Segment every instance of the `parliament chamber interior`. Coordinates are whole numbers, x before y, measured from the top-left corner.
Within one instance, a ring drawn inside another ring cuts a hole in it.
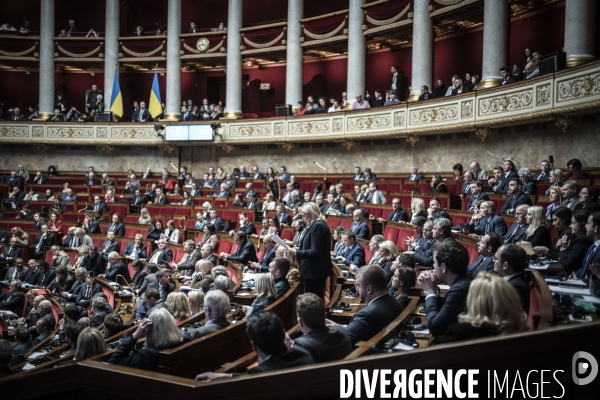
[[[32,0],[0,4],[0,393],[2,398],[163,399],[167,396],[248,399],[422,398],[427,397],[466,398],[598,398],[600,275],[600,7],[595,0],[167,0],[82,2],[70,0]],[[429,381],[424,371],[437,371],[437,381]],[[475,384],[465,371],[478,371]]]

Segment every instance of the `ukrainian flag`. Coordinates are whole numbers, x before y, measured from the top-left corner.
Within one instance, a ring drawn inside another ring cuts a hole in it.
[[[123,102],[122,95],[118,78],[118,67],[115,73],[113,86],[111,98],[110,111],[119,117],[122,117],[124,112],[123,109]]]
[[[163,112],[161,104],[162,103],[161,98],[158,80],[157,70],[155,70],[155,73],[151,91],[149,107],[148,109],[151,116],[155,118]]]

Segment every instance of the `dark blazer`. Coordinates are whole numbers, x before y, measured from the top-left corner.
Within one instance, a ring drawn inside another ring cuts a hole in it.
[[[188,328],[187,330],[188,334],[193,338],[191,339],[197,339],[208,335],[212,333],[227,327],[231,324],[224,316],[222,316],[210,321],[198,328]]]
[[[105,318],[108,314],[107,310],[100,310],[96,312],[96,313],[90,320],[90,325],[92,328],[96,328],[103,324]]]
[[[509,210],[514,210],[510,212],[511,216],[515,211],[518,206],[525,204],[531,206],[532,202],[529,196],[522,191],[519,194],[510,196],[509,198],[502,208],[497,212],[500,214],[509,214]]]
[[[292,221],[291,217],[288,213],[284,212],[281,214],[276,214],[277,219],[278,219],[281,224],[291,225]]]
[[[536,181],[539,180],[549,180],[550,176],[549,172],[544,173],[540,171],[541,172],[539,172],[533,176],[532,180]]]
[[[238,231],[240,230],[245,232],[246,234],[247,235],[256,234],[256,228],[254,224],[248,221],[243,227],[238,227]]]
[[[509,75],[508,77],[502,80],[501,85],[504,85],[513,83],[517,81],[517,80],[513,75]]]
[[[145,203],[146,199],[146,196],[142,194],[139,197],[134,194],[131,199],[131,202],[130,207],[131,207],[133,211],[137,212],[141,206]]]
[[[296,254],[299,261],[300,279],[325,279],[331,273],[331,258],[330,254],[331,238],[331,231],[325,221],[317,220],[311,226],[306,228],[300,247]]]
[[[500,332],[494,327],[487,325],[482,325],[477,327],[469,323],[458,323],[450,325],[445,334],[438,336],[435,341],[437,343],[447,343],[466,340],[483,338],[500,334]]]
[[[198,251],[194,250],[193,252],[189,254],[185,254],[182,259],[177,265],[177,270],[184,271],[193,271],[196,263],[198,261],[201,259],[201,253]]]
[[[504,236],[504,242],[514,244],[521,241],[525,240],[525,233],[529,226],[528,224],[520,225],[516,223],[513,223]]]
[[[363,220],[358,223],[354,222],[353,221],[349,229],[349,230],[353,231],[357,238],[366,239],[368,239],[369,235],[369,231],[367,223]]]
[[[160,361],[160,352],[157,348],[142,347],[139,349],[135,349],[137,341],[132,336],[124,336],[121,341],[119,346],[115,352],[111,356],[108,362],[109,364],[113,364],[150,371],[158,372]]]
[[[337,203],[333,202],[330,204],[325,204],[321,210],[321,211],[323,214],[328,215],[330,209],[337,210],[339,209],[339,207]]]
[[[333,326],[331,327],[324,327],[311,330],[309,334],[300,337],[294,340],[294,346],[300,346],[309,352],[316,363],[333,361],[342,359],[352,352],[353,348],[348,334],[344,328],[340,326]]]
[[[150,114],[147,108],[142,109],[140,108],[136,116],[136,121],[146,122],[150,120],[151,118]]]
[[[491,186],[498,186],[497,191],[496,189],[495,193],[500,194],[506,194],[508,190],[508,184],[510,179],[514,178],[518,178],[518,176],[517,172],[513,171],[511,171],[506,178],[505,174],[499,181],[498,181],[493,185]]]
[[[164,302],[170,293],[174,292],[175,288],[175,284],[168,284],[163,292],[164,296],[161,296],[162,301]],[[160,287],[160,283],[157,281],[147,286],[149,287],[145,290],[151,289],[153,288],[157,290],[161,293]]]
[[[264,179],[263,173],[259,171],[257,173],[251,176],[253,180],[254,179]]]
[[[536,191],[535,182],[531,181],[522,184],[522,192],[528,195],[536,195]]]
[[[358,342],[368,340],[383,329],[397,317],[404,309],[395,298],[386,293],[370,302],[366,307],[356,313],[347,326],[346,330],[353,346]]]
[[[33,338],[32,345],[33,345],[32,347],[37,345],[43,341],[47,338],[52,334],[52,331],[46,331],[39,335],[34,339]]]
[[[105,272],[105,279],[111,281],[115,281],[121,285],[125,285],[131,281],[129,270],[127,266],[123,261],[119,260],[113,267],[108,263]]]
[[[44,176],[42,176],[38,178],[34,176],[33,183],[36,184],[46,184],[48,183],[48,179]]]
[[[471,194],[468,205],[467,204],[466,210],[470,211],[474,208],[475,204],[478,200],[483,200],[488,201],[489,197],[486,193],[482,192],[477,196],[475,196]]]
[[[145,276],[143,280],[142,284],[138,291],[138,296],[142,296],[150,285],[156,282],[157,282],[156,274],[152,273]]]
[[[272,371],[289,368],[313,364],[315,361],[308,351],[300,346],[296,347],[295,346],[281,354],[272,354],[268,359],[257,366],[249,370],[248,373],[251,374]]]
[[[587,236],[580,236],[573,239],[568,249],[559,251],[558,259],[565,271],[569,274],[581,267],[583,264],[585,256],[588,250],[593,244],[594,242],[592,238]]]
[[[433,266],[433,249],[434,245],[438,242],[436,239],[433,239],[429,242],[423,238],[420,242],[417,242],[419,246],[418,248],[415,248],[414,258],[416,262],[420,265],[431,267]]]
[[[21,253],[21,248],[17,246],[13,248],[9,246],[5,246],[1,253],[3,257],[0,257],[0,260],[8,262],[7,263],[7,265],[11,265],[14,263],[14,259],[20,257]]]
[[[360,267],[366,264],[365,257],[365,253],[364,249],[361,244],[355,241],[354,245],[343,253],[345,258],[344,264],[347,265],[354,264]]]
[[[12,294],[4,293],[3,292],[3,296],[0,296],[0,310],[8,310],[14,313],[19,317],[21,317],[23,313],[23,310],[25,302],[25,295],[21,292],[18,291]]]
[[[494,271],[494,264],[493,260],[491,256],[485,257],[480,254],[473,264],[469,265],[467,270],[467,274],[473,278],[475,278],[479,273],[483,271],[492,272]]]
[[[83,184],[89,186],[99,185],[100,183],[100,181],[96,179],[92,179],[86,178],[86,179]],[[96,204],[92,204],[92,205],[87,207],[88,211],[89,210],[95,209],[92,207]],[[102,202],[99,204],[103,204]]]
[[[18,355],[26,352],[33,347],[33,344],[30,340],[29,342],[17,344],[13,349],[12,358],[8,365],[10,367],[12,367],[18,364],[19,364],[19,359]],[[0,373],[0,377],[1,379],[1,375]]]
[[[471,183],[465,182],[462,185],[460,194],[471,194]]]
[[[231,197],[231,194],[229,190],[221,191],[220,189],[219,191],[215,193],[215,197],[222,198],[226,198]]]
[[[28,271],[26,276],[24,282],[32,285],[36,285],[40,279],[41,274],[40,271],[36,269],[34,272]]]
[[[573,208],[576,210],[584,210],[590,212],[590,214],[600,211],[600,204],[597,202],[592,202],[584,206],[581,202],[576,206]]]
[[[545,225],[540,225],[535,229],[534,233],[526,238],[525,241],[530,242],[533,247],[539,246],[543,246],[548,248],[552,248],[552,243],[550,233],[548,229]]]
[[[80,287],[78,296],[76,301],[77,305],[82,306],[80,307],[86,308],[90,306],[90,298],[94,296],[95,294],[99,293],[103,290],[100,285],[96,283],[93,284],[91,291],[91,296],[89,293],[86,297],[86,291],[88,287],[87,283],[81,287]]]
[[[32,246],[35,248],[41,240],[43,242],[41,247],[49,247],[53,245],[54,243],[54,235],[50,233],[47,233],[45,239],[42,239],[43,233],[41,232],[36,235],[34,242]]]
[[[125,229],[122,223],[119,223],[115,224],[111,223],[109,224],[108,224],[106,229],[106,233],[111,230],[113,230],[115,234],[115,236],[125,236]]]
[[[160,266],[168,266],[168,262],[172,262],[173,258],[173,251],[169,248],[165,248],[162,253],[158,256],[156,264]],[[161,250],[157,249],[152,252],[152,253],[148,260],[150,260],[154,255],[160,251]]]
[[[426,299],[426,316],[429,329],[432,335],[437,336],[443,334],[448,328],[452,324],[457,322],[459,314],[465,310],[467,296],[471,280],[470,276],[464,275],[458,277],[445,294],[445,303],[437,296],[431,296]]]
[[[82,264],[88,271],[93,271],[97,274],[103,274],[106,267],[106,264],[104,259],[101,255],[97,254],[95,258],[92,258],[89,254],[85,254]]]
[[[460,94],[465,93],[470,91],[470,89],[469,89],[463,85],[463,87]],[[459,94],[458,91],[459,90],[458,88],[454,88],[451,93],[452,95],[456,95]]]
[[[5,276],[5,279],[9,282],[13,280],[13,277],[15,270],[18,270],[16,278],[22,281],[24,281],[27,274],[28,270],[27,266],[23,266],[19,269],[15,266],[10,267],[7,272]]]
[[[53,280],[47,288],[52,294],[53,295],[57,295],[63,292],[68,292],[70,291],[73,284],[73,280],[69,274],[67,274],[63,279],[59,281]]]
[[[215,226],[215,230],[224,232],[228,231],[229,227],[229,225],[220,217],[216,217],[218,218],[215,218],[214,222],[210,222]]]
[[[81,281],[75,280],[72,285],[68,293],[67,301],[71,302],[75,302],[80,294],[80,292],[87,285],[85,281],[79,282]]]
[[[44,288],[46,288],[55,280],[56,276],[54,269],[50,268],[49,268],[47,272],[45,274],[40,271],[38,278],[38,280],[36,284]]]
[[[520,273],[511,277],[507,280],[516,290],[519,295],[522,306],[524,311],[528,314],[530,305],[530,289],[529,284],[525,278],[524,273]]]
[[[440,218],[445,218],[451,220],[452,220],[448,213],[445,209],[440,209],[437,213],[432,215],[431,217],[427,217],[428,220],[434,221]]]
[[[392,212],[387,216],[387,221],[392,222],[396,222],[403,221],[408,222],[408,216],[405,210],[401,208],[398,208],[400,209],[390,211]]]
[[[282,296],[289,290],[291,286],[286,278],[279,278],[275,280],[275,285],[277,290],[277,294],[276,295],[275,300],[279,299]]]
[[[247,238],[242,244],[238,246],[235,254],[226,256],[228,260],[232,260],[244,265],[245,265],[249,262],[259,262],[256,253],[256,249],[251,241]]]
[[[585,254],[583,263],[581,267],[576,272],[576,276],[580,279],[585,282],[589,281],[591,276],[594,275],[589,271],[589,267],[591,264],[600,263],[600,246],[596,246],[592,245]]]
[[[482,219],[479,223],[474,229],[475,233],[482,236],[489,232],[493,232],[496,233],[502,237],[506,234],[507,230],[507,226],[505,221],[498,215],[492,215],[488,220]],[[487,224],[487,229],[485,228]]]
[[[265,252],[261,261],[260,262],[260,272],[269,272],[269,265],[275,257],[276,253],[276,250],[274,246],[273,248]]]
[[[84,229],[86,233],[100,234],[102,233],[98,222],[94,220],[93,220],[89,222],[89,227]]]
[[[422,174],[418,173],[414,174],[414,176],[411,174],[408,175],[407,179],[410,180],[416,181],[423,180],[424,178]],[[412,177],[413,179],[410,178]]]
[[[98,253],[102,249],[102,253],[106,254],[106,255],[113,251],[119,252],[120,243],[116,240],[110,241],[107,238],[103,243],[98,249]]]

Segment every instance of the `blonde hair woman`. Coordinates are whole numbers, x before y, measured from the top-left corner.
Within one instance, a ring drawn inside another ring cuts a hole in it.
[[[276,202],[273,193],[267,193],[264,199],[263,208],[264,214],[266,217],[268,209],[269,210],[275,210],[276,208]]]
[[[191,281],[190,286],[195,289],[200,289],[206,292],[215,279],[211,272],[213,267],[214,267],[213,263],[207,260],[199,260],[195,265],[196,274]]]
[[[12,234],[17,240],[17,244],[21,246],[27,246],[29,241],[28,234],[22,230],[21,229],[20,227],[13,227],[11,230]]]
[[[138,224],[148,225],[152,225],[152,217],[151,217],[147,208],[142,208],[140,211],[140,217],[138,220]]]
[[[166,305],[170,307],[176,324],[190,317],[191,313],[189,307],[188,298],[184,292],[171,292],[167,297],[166,301]]]
[[[203,292],[195,290],[197,291],[190,291],[188,294],[188,303],[191,316],[194,316],[203,312],[204,301],[205,295]]]
[[[377,262],[385,272],[388,280],[392,278],[393,272],[391,268],[393,263],[396,259],[400,253],[392,241],[387,240],[379,244],[379,249],[381,257]]]
[[[437,342],[444,343],[462,340],[473,339],[528,330],[527,316],[523,311],[519,296],[513,286],[498,275],[484,271],[478,274],[470,286],[467,298],[467,311],[459,316],[458,323],[452,324],[444,335],[438,336]]]
[[[427,214],[425,204],[422,198],[413,198],[411,201],[411,218],[410,223],[413,224],[417,217],[420,217],[427,218]]]
[[[526,237],[525,241],[530,242],[532,247],[541,246],[548,248],[551,248],[551,238],[550,233],[546,225],[546,220],[544,211],[541,206],[532,206],[527,209],[526,221],[529,226],[525,233]]]
[[[89,254],[89,247],[86,245],[82,245],[78,247],[78,250],[79,254],[76,258],[74,263],[73,268],[76,269],[81,266],[81,262],[82,263],[85,256],[85,255]]]
[[[299,280],[299,265],[297,257],[292,255],[287,252],[285,248],[279,245],[276,250],[276,257],[284,257],[289,261],[290,265],[290,269],[286,275],[286,279],[290,284]]]
[[[552,220],[552,212],[561,206],[562,198],[562,194],[561,187],[557,186],[550,186],[546,192],[549,197],[550,203],[547,207],[546,212],[546,220]]]
[[[106,352],[106,343],[104,338],[98,329],[89,327],[82,330],[77,339],[77,349],[75,357],[75,360],[80,361]]]
[[[257,295],[251,306],[243,306],[242,309],[247,319],[253,312],[257,312],[263,310],[270,305],[274,303],[277,292],[273,277],[270,273],[263,273],[255,276],[254,280],[255,284],[255,291]]]
[[[331,257],[330,253],[331,239],[331,231],[325,220],[325,216],[321,212],[317,204],[312,202],[304,204],[300,209],[302,217],[306,224],[305,233],[299,249],[291,249],[287,251],[293,256],[296,256],[299,262],[300,279],[304,281],[305,287],[305,292],[313,293],[323,299],[326,279],[331,268]]]

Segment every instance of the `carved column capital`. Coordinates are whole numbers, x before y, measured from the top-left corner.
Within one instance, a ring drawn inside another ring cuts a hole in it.
[[[343,142],[342,141],[342,146],[346,148],[348,151],[352,149],[356,144],[354,140],[347,140]]]
[[[573,118],[570,116],[568,116],[559,115],[554,117],[554,120],[557,127],[558,128],[564,133],[568,132],[567,131],[573,123]]]
[[[228,154],[235,149],[235,146],[228,144],[220,145],[220,147]]]
[[[285,142],[279,145],[283,148],[288,152],[294,147],[294,144],[290,142]]]
[[[410,144],[411,147],[413,147],[418,143],[420,139],[418,135],[409,135],[405,137],[405,138],[408,144]]]
[[[162,146],[165,152],[170,155],[176,150],[176,146],[170,144],[166,144]]]
[[[483,141],[485,141],[491,134],[491,128],[487,127],[483,128],[477,128],[475,132],[477,137],[478,137]]]

